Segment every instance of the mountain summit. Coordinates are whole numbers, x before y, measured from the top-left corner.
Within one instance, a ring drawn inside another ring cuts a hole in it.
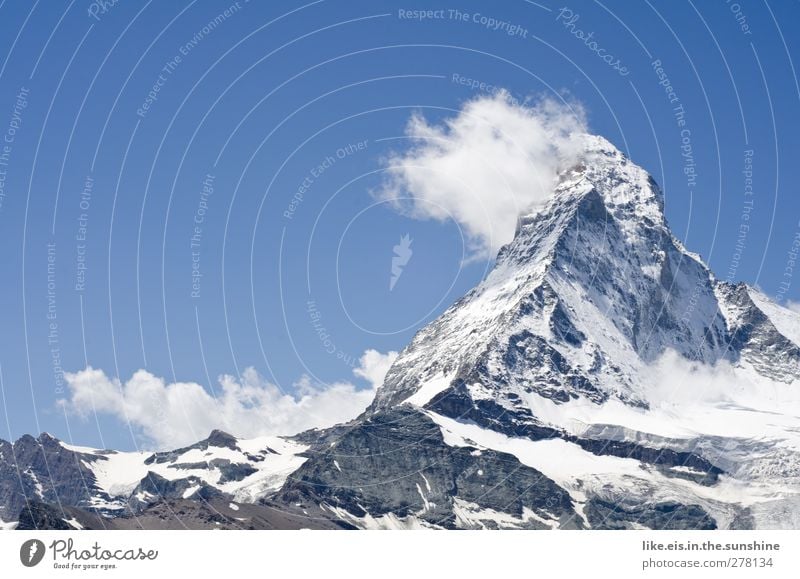
[[[164,512],[165,501],[218,501],[284,511],[290,524],[368,528],[798,528],[800,524],[800,417],[797,381],[800,364],[800,315],[779,306],[751,287],[718,282],[700,257],[686,250],[670,231],[664,215],[663,195],[652,178],[602,137],[583,136],[581,160],[561,173],[548,202],[520,218],[514,239],[500,251],[490,275],[415,336],[395,361],[369,409],[350,423],[293,437],[243,441],[216,430],[208,440],[169,453],[143,454],[81,449],[51,440],[24,438],[12,445],[1,441],[0,512],[5,521],[33,498],[46,506],[97,511],[100,521]],[[281,524],[254,510],[251,516],[265,525]],[[25,520],[51,520],[30,510]],[[47,470],[39,455],[63,468]]]
[[[518,387],[557,400],[583,395],[599,402],[611,396],[633,402],[643,402],[638,371],[643,362],[651,362],[670,348],[687,358],[712,364],[729,355],[726,326],[715,296],[713,277],[698,257],[686,251],[670,232],[664,217],[661,191],[645,171],[634,165],[605,139],[588,136],[581,163],[563,172],[549,203],[535,213],[521,217],[515,239],[501,250],[489,277],[415,337],[391,369],[372,409],[386,408],[412,396],[412,402],[426,402],[456,378],[489,391],[480,394],[499,402],[496,396],[519,395]]]

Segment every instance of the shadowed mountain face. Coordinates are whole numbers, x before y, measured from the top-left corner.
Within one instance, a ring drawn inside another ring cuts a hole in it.
[[[484,281],[416,335],[394,363],[370,408],[355,421],[323,431],[310,431],[289,439],[273,437],[242,441],[219,431],[193,446],[162,453],[122,453],[70,447],[46,435],[0,444],[0,519],[28,526],[108,528],[241,526],[247,528],[422,528],[799,528],[800,369],[800,315],[780,307],[752,288],[722,283],[672,235],[664,217],[662,196],[653,180],[603,138],[585,136],[582,162],[563,171],[548,204],[520,218],[515,239],[500,251],[494,268]]]

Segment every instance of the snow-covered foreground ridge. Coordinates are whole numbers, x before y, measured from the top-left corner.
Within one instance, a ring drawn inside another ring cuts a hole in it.
[[[1,444],[0,519],[13,521],[26,497],[52,504],[58,499],[111,516],[130,511],[140,512],[163,500],[204,500],[216,496],[292,510],[316,521],[323,519],[361,528],[800,528],[800,315],[777,304],[753,288],[719,282],[698,256],[688,252],[670,231],[664,216],[662,195],[654,181],[602,137],[585,136],[581,162],[562,171],[549,203],[520,217],[515,239],[501,250],[491,273],[474,289],[416,335],[393,364],[368,411],[348,424],[287,439],[244,441],[219,433],[187,449],[153,455],[75,449],[43,438]],[[54,476],[53,462],[65,470]],[[79,492],[81,479],[89,492]]]
[[[207,500],[226,495],[235,501],[252,502],[279,489],[285,481],[306,459],[299,455],[309,447],[278,437],[263,437],[247,440],[237,439],[221,431],[214,431],[207,439],[179,450],[160,452],[122,452],[81,447],[64,443],[45,433],[37,438],[26,436],[11,444],[0,440],[0,457],[2,464],[0,487],[5,502],[0,504],[0,519],[12,520],[30,501],[77,506],[108,517],[112,517],[140,512],[153,502],[166,498]],[[19,489],[11,488],[16,479]]]

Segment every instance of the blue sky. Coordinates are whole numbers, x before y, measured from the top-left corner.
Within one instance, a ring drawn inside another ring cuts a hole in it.
[[[0,286],[0,358],[3,392],[0,438],[45,430],[80,444],[129,448],[139,444],[138,432],[114,416],[67,416],[57,403],[67,390],[63,375],[91,366],[125,381],[141,368],[168,381],[195,382],[214,393],[222,373],[239,378],[248,366],[290,394],[303,374],[315,384],[347,381],[366,389],[369,381],[353,372],[365,350],[398,351],[424,325],[481,279],[492,260],[472,258],[457,222],[411,219],[374,195],[385,180],[385,159],[409,146],[403,132],[414,110],[434,124],[454,115],[466,101],[503,89],[520,102],[543,95],[583,103],[591,131],[605,136],[651,173],[665,191],[667,216],[676,235],[707,260],[720,278],[746,281],[785,301],[800,300],[800,284],[784,275],[800,219],[798,176],[800,90],[792,61],[799,51],[791,27],[800,16],[798,3],[736,2],[467,2],[209,2],[119,2],[103,11],[91,2],[9,2],[0,3],[0,145],[0,236],[4,281]],[[393,249],[407,235],[412,253],[391,287]],[[745,196],[745,169],[752,169],[752,195]]]

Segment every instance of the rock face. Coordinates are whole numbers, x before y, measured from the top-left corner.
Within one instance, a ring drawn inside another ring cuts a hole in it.
[[[315,517],[286,505],[279,506],[255,503],[234,503],[226,499],[199,500],[193,499],[161,499],[154,502],[138,513],[106,517],[75,507],[58,507],[45,503],[33,501],[22,512],[15,528],[19,530],[130,530],[192,529],[242,530],[299,529],[347,529],[352,527],[346,523],[322,517]]]
[[[306,506],[322,505],[332,513],[353,523],[379,526],[381,518],[393,522],[413,519],[413,524],[425,524],[450,528],[466,522],[489,526],[498,526],[496,514],[502,514],[507,524],[523,528],[547,528],[556,524],[568,528],[582,528],[582,522],[569,495],[540,472],[524,465],[511,454],[466,447],[452,447],[445,442],[443,432],[435,422],[424,414],[410,408],[399,408],[371,416],[339,438],[334,445],[319,449],[286,483],[275,499],[288,504],[297,503]]]
[[[247,442],[218,431],[195,445],[165,453],[120,453],[70,447],[46,435],[0,444],[0,519],[26,525],[59,525],[75,518],[87,529],[101,521],[131,529],[137,517],[158,528],[182,527],[175,506],[194,527],[229,525],[206,505],[248,505],[252,528],[315,526],[330,528],[655,528],[659,529],[800,528],[800,373],[800,315],[779,306],[751,287],[722,283],[671,234],[664,216],[662,195],[654,181],[603,138],[586,135],[581,163],[563,171],[548,204],[520,218],[515,239],[501,250],[489,276],[414,337],[393,364],[368,411],[350,423],[288,439],[272,437]]]
[[[93,492],[94,478],[88,464],[97,459],[89,455],[84,462],[74,453],[66,451],[59,441],[45,432],[37,438],[27,435],[20,438],[12,444],[0,440],[0,520],[15,521],[30,499],[57,505],[61,504],[77,506],[87,504]]]

